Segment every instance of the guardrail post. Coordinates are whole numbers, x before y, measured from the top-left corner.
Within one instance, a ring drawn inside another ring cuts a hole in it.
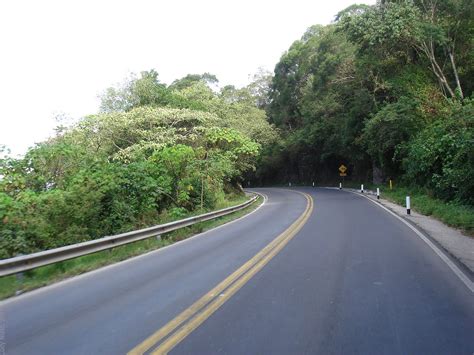
[[[15,274],[17,285],[18,283],[17,291],[16,289],[15,294],[16,296],[21,294],[22,293],[23,293],[22,287],[24,279],[24,272],[19,272]],[[20,257],[24,255],[24,254],[19,253],[21,254],[17,254],[16,256]]]

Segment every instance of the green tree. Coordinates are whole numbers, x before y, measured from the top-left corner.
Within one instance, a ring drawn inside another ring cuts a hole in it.
[[[191,86],[196,83],[202,83],[209,87],[211,87],[219,82],[216,76],[207,72],[202,74],[189,74],[184,77],[180,79],[175,80],[169,87],[170,90],[175,90],[179,91],[187,88]]]
[[[434,0],[422,0],[418,1],[385,1],[371,7],[359,8],[356,12],[348,10],[339,15],[340,21],[351,41],[358,44],[362,51],[370,52],[382,58],[388,54],[405,60],[412,61],[419,57],[426,59],[441,88],[447,97],[463,99],[465,95],[459,73],[466,70],[460,68],[456,58],[467,59],[465,55],[461,54],[463,50],[472,51],[472,7],[472,0],[450,0],[441,2]],[[468,63],[462,62],[461,68]]]
[[[158,73],[153,69],[141,72],[139,79],[133,73],[130,78],[125,79],[123,83],[115,87],[108,87],[100,97],[101,101],[100,107],[100,111],[105,113],[116,112],[125,112],[137,107],[150,105],[151,106],[166,106],[172,99],[172,94],[165,84],[161,83],[158,78]]]

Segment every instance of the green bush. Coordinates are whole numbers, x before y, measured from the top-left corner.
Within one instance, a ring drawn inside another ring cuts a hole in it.
[[[4,258],[67,245],[148,226],[172,219],[178,219],[193,211],[213,209],[225,200],[224,186],[238,178],[245,171],[253,168],[253,161],[260,149],[260,144],[233,128],[218,126],[218,117],[206,113],[187,110],[142,107],[127,112],[98,115],[85,119],[76,126],[29,150],[23,159],[0,158],[0,258]]]
[[[416,135],[424,124],[422,117],[418,111],[419,103],[415,100],[403,97],[395,103],[387,104],[370,119],[366,123],[363,136],[367,146],[368,152],[376,164],[385,171],[387,176],[395,176],[399,175],[401,171],[400,150],[398,150],[399,154],[396,154],[398,148]]]
[[[463,105],[459,104],[453,105],[451,113],[429,125],[408,145],[408,155],[404,162],[404,166],[406,170],[405,180],[420,186],[427,186],[436,196],[446,200],[455,200],[474,205],[474,101],[467,100]]]

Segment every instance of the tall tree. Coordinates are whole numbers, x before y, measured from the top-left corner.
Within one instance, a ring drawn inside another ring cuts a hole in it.
[[[464,66],[473,63],[463,63],[460,71],[458,58],[463,58],[462,52],[467,49],[472,50],[473,16],[472,12],[473,4],[472,0],[449,0],[445,1],[431,0],[405,1],[396,0],[379,2],[376,6],[360,8],[355,12],[353,7],[339,14],[339,18],[350,40],[359,45],[362,51],[371,51],[382,56],[387,53],[399,55],[404,53],[408,60],[417,60],[409,51],[414,50],[420,57],[426,59],[432,72],[437,79],[443,92],[446,97],[463,99],[465,95],[460,72],[464,71]]]
[[[201,82],[210,87],[214,85],[218,84],[219,81],[215,75],[206,72],[202,74],[189,74],[182,78],[176,80],[169,86],[170,90],[182,90],[191,86],[196,83]]]

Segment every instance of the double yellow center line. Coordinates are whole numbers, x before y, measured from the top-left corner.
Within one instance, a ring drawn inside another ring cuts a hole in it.
[[[311,215],[313,208],[313,199],[307,194],[303,193],[307,200],[307,205],[305,210],[301,216],[286,230],[233,273],[193,304],[137,346],[128,352],[128,354],[143,354],[151,350],[151,354],[165,354],[178,344],[207,319],[229,299],[272,259],[276,255],[281,251],[284,247],[297,233],[303,226]]]

